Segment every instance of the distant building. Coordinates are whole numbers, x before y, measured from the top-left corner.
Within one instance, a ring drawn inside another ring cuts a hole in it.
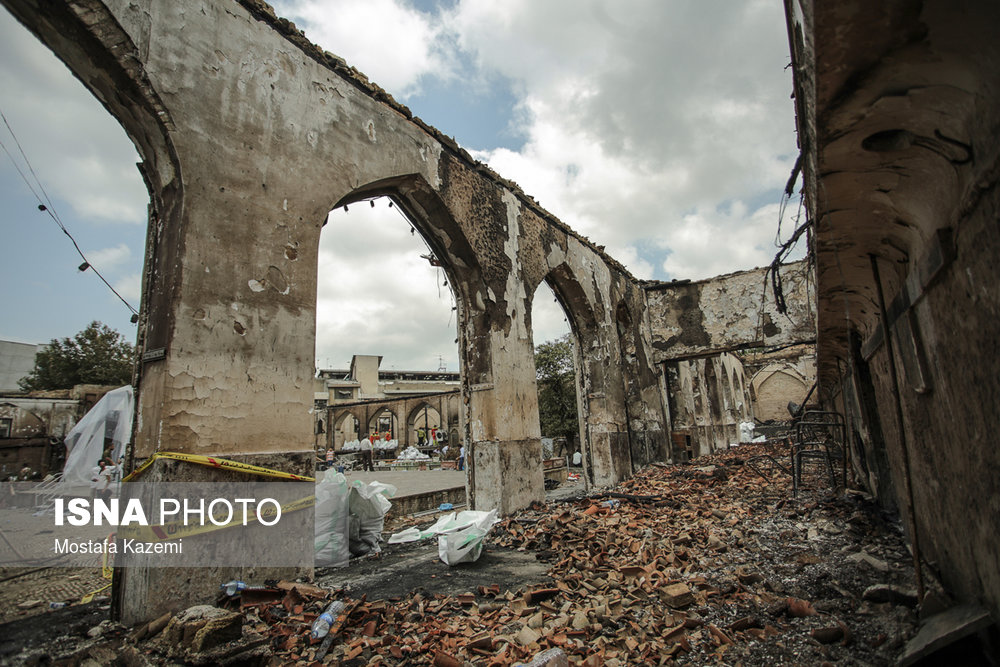
[[[460,374],[456,372],[440,371],[411,371],[383,370],[379,368],[383,357],[372,355],[353,355],[349,369],[325,369],[318,372],[317,380],[318,386],[316,396],[317,401],[325,401],[324,405],[368,399],[381,399],[399,396],[449,391],[459,387]]]
[[[61,470],[65,454],[62,442],[64,437],[89,410],[109,391],[117,387],[100,385],[77,385],[73,389],[29,392],[0,392],[0,479],[4,479],[26,463],[32,470],[43,473]]]
[[[34,344],[0,340],[0,392],[20,392],[18,381],[30,374],[34,368],[36,354],[46,348],[46,344]]]
[[[23,392],[17,382],[30,374],[34,368],[36,354],[46,348],[46,344],[31,344],[0,340],[0,479],[5,479],[26,464],[34,471],[43,473],[60,470],[65,453],[61,441],[73,427],[113,386],[91,385],[76,385],[73,389]]]
[[[369,425],[359,424],[357,418],[344,414],[333,427],[331,433],[327,408],[343,404],[363,402],[391,402],[413,396],[420,396],[456,391],[460,385],[459,372],[437,371],[380,370],[383,357],[374,355],[353,355],[349,369],[323,369],[318,372],[315,399],[317,447],[324,447],[331,444],[338,449],[344,442],[359,438],[365,431],[392,432],[394,438],[407,442],[416,441],[416,430],[422,426],[426,429],[457,427],[457,419],[449,419],[448,410],[432,403],[425,407],[420,417],[403,420],[393,414],[394,408],[386,403],[384,412],[380,410]],[[446,413],[442,419],[441,411]]]

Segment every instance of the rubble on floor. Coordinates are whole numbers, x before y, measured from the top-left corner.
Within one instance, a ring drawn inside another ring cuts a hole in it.
[[[432,588],[426,578],[403,593],[376,599],[346,587],[330,590],[304,583],[280,582],[227,599],[223,594],[217,607],[197,608],[114,636],[117,664],[229,664],[506,666],[529,662],[543,654],[548,664],[590,665],[685,664],[764,665],[839,664],[888,665],[899,659],[918,626],[912,564],[898,522],[857,492],[836,495],[826,488],[812,488],[791,499],[788,478],[776,473],[768,480],[743,463],[769,446],[750,444],[685,465],[652,465],[610,492],[540,504],[499,521],[486,541],[487,552],[512,552],[534,557],[547,568],[547,575],[528,582],[490,581],[491,569],[479,567],[480,582],[462,591]],[[325,642],[310,638],[310,624],[333,598],[348,604],[347,622]],[[78,649],[76,665],[109,647],[98,643]],[[381,558],[414,546],[390,544]]]

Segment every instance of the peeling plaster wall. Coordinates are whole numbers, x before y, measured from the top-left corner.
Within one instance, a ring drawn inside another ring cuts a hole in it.
[[[1000,508],[1000,452],[992,435],[1000,431],[1000,290],[1000,230],[1000,45],[995,38],[1000,8],[987,1],[844,2],[831,5],[804,0],[786,2],[792,38],[800,142],[804,150],[809,214],[815,222],[818,294],[819,376],[824,400],[846,406],[859,477],[887,505],[896,505],[927,572],[935,572],[960,601],[980,603],[1000,618],[1000,536],[995,527]]]
[[[63,438],[74,426],[86,409],[81,400],[40,398],[21,396],[0,397],[0,417],[12,419],[12,437],[31,437],[44,436],[56,438]]]
[[[742,362],[781,353],[773,350],[791,349],[792,365],[808,369],[815,339],[815,301],[811,294],[812,280],[807,261],[782,265],[780,272],[787,314],[777,312],[770,278],[765,269],[754,269],[695,282],[645,283],[652,360],[662,365],[671,425],[671,448],[668,455],[674,458],[703,455],[738,441],[738,423],[746,420],[788,417],[764,417],[754,414],[749,376]],[[773,406],[780,403],[782,413],[788,401],[801,402],[805,393],[786,383],[768,392],[767,413],[775,412]]]
[[[0,419],[10,420],[10,438],[32,438],[47,435],[45,421],[35,414],[25,409],[5,401],[0,403]]]
[[[784,297],[788,306],[787,315],[777,312],[769,277],[765,284],[765,269],[754,269],[695,282],[645,283],[649,307],[652,344],[656,362],[688,358],[709,352],[731,351],[753,347],[767,347],[815,341],[815,303],[810,294],[812,280],[805,260],[781,266]]]
[[[172,2],[75,0],[41,6],[32,0],[0,0],[70,67],[119,120],[138,148],[151,199],[139,341],[144,360],[140,370],[134,462],[160,450],[223,455],[297,470],[311,460],[314,439],[313,388],[316,276],[320,228],[330,208],[375,195],[391,196],[439,257],[456,294],[462,382],[460,429],[468,450],[468,491],[472,507],[509,513],[544,497],[530,314],[530,297],[543,279],[561,288],[581,349],[581,402],[588,484],[612,485],[667,451],[661,385],[654,365],[643,291],[623,267],[542,209],[515,185],[496,175],[334,55],[320,50],[259,0],[177,0]],[[129,574],[122,616],[130,622],[157,615],[159,607],[147,605],[162,573]],[[164,479],[188,473],[157,463],[148,475]],[[170,604],[195,595],[171,587]]]

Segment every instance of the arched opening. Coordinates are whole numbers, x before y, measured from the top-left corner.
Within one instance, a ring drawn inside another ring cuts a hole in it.
[[[434,406],[427,402],[423,402],[410,411],[407,421],[408,441],[422,451],[433,451],[441,440],[443,419],[440,413]],[[444,439],[451,440],[450,434]]]
[[[439,455],[432,442],[450,440],[463,445],[457,422],[450,424],[432,399],[422,404],[422,410],[406,410],[408,395],[453,392],[461,383],[457,333],[461,309],[453,294],[460,290],[450,270],[451,256],[435,241],[437,228],[428,220],[435,215],[434,202],[419,201],[412,195],[420,179],[394,179],[363,188],[342,199],[329,214],[320,238],[317,292],[316,360],[318,376],[334,378],[326,382],[330,403],[377,400],[388,402],[367,420],[357,437],[369,434],[398,445],[394,451],[379,450],[378,459],[395,459],[409,446],[418,446],[425,455]],[[434,223],[448,224],[447,216],[436,215]]]
[[[0,27],[6,42],[3,71],[7,89],[18,91],[4,100],[4,141],[12,158],[0,161],[4,210],[22,217],[32,210],[39,218],[5,224],[4,245],[13,251],[4,255],[0,275],[8,285],[16,284],[18,297],[5,303],[6,335],[41,344],[55,338],[71,337],[96,319],[122,334],[131,344],[163,347],[174,286],[165,283],[152,299],[144,290],[143,268],[173,276],[179,270],[156,251],[177,243],[177,203],[181,187],[179,168],[167,130],[172,121],[140,69],[134,67],[135,53],[126,48],[132,43],[100,7],[88,13],[88,25],[66,4],[39,10],[23,3],[0,9]],[[124,454],[130,462],[134,456],[131,440]],[[100,33],[90,31],[92,25],[105,26]],[[146,326],[151,319],[159,319],[158,327]]]
[[[741,371],[734,379],[734,391],[738,398],[738,403],[742,403],[738,407],[743,415],[752,416],[750,402],[745,383],[745,373]]]
[[[423,234],[392,197],[373,196],[339,206],[330,212],[321,235],[317,287],[316,360],[321,369],[346,368],[356,354],[381,357],[371,378],[353,378],[358,381],[370,380],[356,398],[371,398],[385,393],[379,383],[404,371],[418,373],[457,372],[459,364],[456,341],[456,305],[444,261],[424,239]]]
[[[652,453],[649,448],[649,443],[638,436],[636,425],[633,421],[636,407],[642,403],[641,391],[639,385],[640,371],[637,347],[638,343],[633,315],[627,303],[622,300],[616,309],[616,316],[621,362],[623,370],[622,375],[626,410],[630,460],[629,467],[633,471],[653,460]]]
[[[710,422],[705,405],[705,382],[703,376],[703,370],[706,363],[704,359],[698,359],[688,362],[680,362],[688,364],[688,368],[691,386],[691,395],[693,400],[694,414],[693,423],[698,427],[702,427]]]
[[[772,364],[757,372],[749,384],[755,396],[753,408],[755,416],[762,421],[786,421],[789,417],[787,406],[790,401],[795,402],[801,401],[808,389],[808,382],[791,367],[783,364]]]
[[[729,420],[735,415],[735,405],[732,387],[732,379],[730,376],[729,369],[723,364],[722,388],[723,392],[723,413]]]
[[[572,333],[568,316],[558,298],[544,280],[538,286],[533,296],[530,320],[534,350],[540,433],[542,440],[542,462],[547,488],[553,488],[565,481],[564,466],[582,467],[583,456],[580,452],[580,419],[577,391],[579,368],[576,360],[579,353],[577,339]]]
[[[333,447],[335,451],[340,451],[344,448],[344,444],[348,442],[352,442],[360,439],[359,426],[359,422],[356,416],[350,412],[344,412],[335,419],[333,426],[329,431],[329,446]]]
[[[709,422],[707,431],[709,435],[708,441],[709,453],[723,445],[725,429],[723,421],[723,412],[719,377],[715,365],[722,362],[716,357],[705,360],[705,384],[707,392],[707,397],[709,417]]]
[[[614,426],[617,421],[606,399],[606,388],[609,372],[605,358],[593,352],[599,348],[597,323],[593,307],[579,278],[566,263],[554,267],[537,287],[532,300],[531,325],[536,354],[536,379],[539,396],[541,434],[543,438],[552,437],[552,456],[565,458],[571,469],[582,470],[586,486],[603,485],[618,474],[615,452],[620,444]],[[565,444],[554,439],[558,437],[565,438]]]
[[[734,384],[736,376],[739,372],[737,367],[729,367],[734,358],[730,355],[724,355],[721,360],[722,368],[723,420],[724,436],[727,445],[739,441],[738,424],[741,420],[740,410],[738,405],[739,401],[734,393]]]
[[[398,423],[395,415],[389,408],[384,408],[372,416],[368,423],[368,435],[384,440],[393,440],[398,432]]]
[[[6,95],[1,105],[6,122],[0,125],[0,139],[8,152],[0,157],[0,179],[4,200],[2,245],[7,249],[0,264],[0,277],[6,285],[16,285],[17,298],[4,300],[5,335],[41,345],[53,338],[71,337],[96,319],[121,333],[131,343],[135,343],[137,328],[129,308],[139,309],[149,193],[136,164],[142,159],[120,124],[46,46],[16,21],[6,10],[0,7],[0,29],[5,38],[2,72],[6,90],[18,93]],[[56,217],[66,226],[66,234],[78,242],[80,253],[57,225]],[[125,305],[98,277],[98,271],[129,305]],[[78,270],[85,260],[91,268]]]

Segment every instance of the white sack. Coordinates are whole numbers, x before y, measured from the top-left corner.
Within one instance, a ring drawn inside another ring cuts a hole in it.
[[[349,509],[348,498],[349,490],[346,478],[342,473],[332,474],[328,471],[323,480],[316,484],[315,526],[314,547],[315,554],[314,559],[315,567],[345,567],[350,561],[349,539]]]
[[[478,560],[482,552],[484,539],[493,525],[497,522],[495,509],[488,512],[460,512],[454,523],[458,523],[464,514],[468,520],[474,515],[480,515],[464,527],[452,529],[438,536],[439,558],[449,566]]]

